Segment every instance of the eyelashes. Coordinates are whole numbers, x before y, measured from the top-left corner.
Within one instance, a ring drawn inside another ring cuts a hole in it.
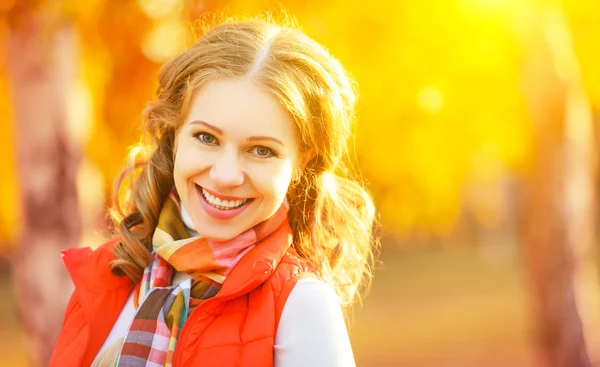
[[[214,145],[217,140],[217,139],[214,135],[207,133],[196,133],[198,134],[194,134],[194,138],[198,139],[201,143],[212,145]]]
[[[261,158],[267,158],[271,157],[276,156],[274,151],[270,148],[263,146],[256,146],[251,149],[251,152],[257,156]]]
[[[263,159],[274,157],[280,157],[274,149],[261,145],[257,145],[249,149],[248,152],[257,157]],[[213,146],[218,146],[219,142],[217,138],[212,134],[207,132],[197,132],[192,134],[193,137],[201,143],[206,145]]]
[[[215,145],[215,143],[217,140],[215,136],[211,134],[205,132],[201,132],[193,135],[196,139],[202,143],[211,145]]]

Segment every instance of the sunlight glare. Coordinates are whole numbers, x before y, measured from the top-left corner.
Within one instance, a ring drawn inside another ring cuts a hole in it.
[[[419,91],[417,99],[420,106],[423,110],[430,114],[435,114],[439,112],[442,108],[444,103],[444,99],[443,95],[440,90],[435,87],[429,86],[423,88]]]
[[[183,2],[180,0],[137,0],[138,4],[145,14],[152,18],[159,18],[164,17],[169,14],[173,12],[179,13],[183,7]]]
[[[159,23],[146,37],[142,45],[142,50],[145,56],[152,61],[160,63],[165,61],[185,48],[186,35],[186,30],[182,23],[178,21],[168,21]]]

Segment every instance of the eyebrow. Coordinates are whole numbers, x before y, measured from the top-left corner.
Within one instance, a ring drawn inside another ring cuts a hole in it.
[[[263,141],[265,140],[274,142],[282,146],[283,147],[284,145],[282,141],[278,139],[272,137],[264,136],[252,136],[247,139],[249,141]],[[198,120],[196,120],[191,122],[190,121],[190,125],[201,125],[206,127],[216,132],[220,135],[223,135],[223,131],[217,127],[208,123],[204,121]]]
[[[271,141],[277,143],[283,147],[284,145],[281,141],[277,139],[272,137],[262,136],[253,136],[246,139],[249,141],[262,141],[266,140]]]
[[[197,120],[190,122],[190,125],[202,125],[208,128],[213,130],[218,133],[218,134],[223,135],[223,131],[215,126],[212,125],[206,122],[200,120]]]

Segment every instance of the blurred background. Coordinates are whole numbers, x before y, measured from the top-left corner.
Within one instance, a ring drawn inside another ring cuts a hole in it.
[[[283,9],[296,19],[306,33],[329,48],[360,85],[359,119],[351,147],[379,213],[382,246],[371,290],[353,312],[349,330],[358,366],[513,366],[599,366],[600,307],[597,246],[598,173],[596,168],[600,95],[600,4],[599,0],[374,0],[370,1],[312,0],[1,0],[0,5],[0,301],[0,366],[37,366],[47,362],[72,285],[60,261],[60,248],[79,246],[97,247],[107,237],[105,208],[110,202],[112,181],[125,160],[127,148],[139,139],[141,111],[153,95],[160,65],[193,42],[200,18],[211,19],[232,15],[242,16]]]

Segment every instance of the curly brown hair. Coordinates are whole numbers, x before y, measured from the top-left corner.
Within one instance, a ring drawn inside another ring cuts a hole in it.
[[[356,89],[355,84],[341,65],[326,49],[293,26],[276,24],[273,20],[252,19],[243,21],[228,20],[209,30],[190,47],[166,63],[160,71],[156,100],[149,104],[143,115],[144,133],[142,140],[131,152],[128,163],[115,183],[114,204],[111,213],[122,239],[113,250],[117,258],[110,266],[115,274],[125,275],[137,282],[151,259],[151,240],[163,202],[173,189],[174,139],[188,111],[192,95],[211,79],[250,76],[269,90],[293,117],[298,129],[301,153],[310,152],[311,157],[298,180],[292,181],[287,195],[290,204],[289,219],[294,235],[293,246],[299,255],[315,267],[319,276],[335,289],[343,306],[350,306],[355,299],[361,286],[370,284],[377,241],[373,236],[374,207],[360,180],[350,174],[347,144],[355,118]]]

